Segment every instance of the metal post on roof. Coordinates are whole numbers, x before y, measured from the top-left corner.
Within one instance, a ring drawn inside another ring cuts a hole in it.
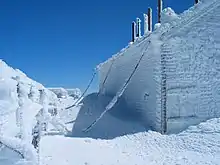
[[[195,4],[199,3],[199,0],[195,0]]]
[[[144,18],[144,35],[148,34],[148,15],[147,14],[143,14]]]
[[[150,8],[148,8],[148,31],[152,32],[152,9]]]
[[[136,22],[137,30],[136,28],[137,31],[136,36],[137,38],[141,37],[141,22],[140,18],[136,18]]]
[[[161,15],[163,7],[163,3],[162,0],[158,0],[158,23],[161,23]]]
[[[134,42],[136,38],[136,24],[134,20],[132,23],[132,42]]]

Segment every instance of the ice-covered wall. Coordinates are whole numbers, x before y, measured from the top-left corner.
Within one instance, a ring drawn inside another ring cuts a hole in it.
[[[102,92],[105,94],[114,96],[117,92],[123,85],[127,79],[131,74],[139,60],[142,54],[144,53],[144,56],[137,70],[128,85],[122,97],[125,99],[128,105],[136,114],[136,115],[140,117],[144,125],[149,126],[155,128],[156,115],[155,111],[156,105],[156,84],[155,77],[158,71],[156,69],[157,64],[160,60],[159,55],[160,54],[155,52],[159,49],[160,43],[156,43],[156,35],[151,35],[151,36],[138,45],[131,46],[124,54],[119,56],[117,59],[104,64],[99,71],[100,83],[100,89],[109,69],[112,64],[112,67]],[[154,38],[155,42],[151,42],[152,38]]]
[[[134,76],[128,86],[123,95],[128,105],[135,113],[139,113],[142,118],[143,123],[152,127],[152,129],[161,132],[172,132],[179,131],[192,124],[198,123],[209,118],[219,116],[219,110],[218,112],[220,98],[218,90],[219,82],[219,71],[220,58],[219,54],[220,44],[220,35],[219,31],[220,27],[219,20],[220,22],[220,1],[214,0],[204,0],[180,15],[175,15],[175,18],[169,20],[171,9],[167,10],[168,14],[164,23],[162,19],[162,25],[148,37],[139,42],[132,45],[122,53],[100,65],[99,69],[100,85],[100,89],[102,89],[102,84],[107,74],[108,77],[102,92],[105,94],[114,96],[129,76],[143,52],[145,52],[144,57]],[[112,68],[108,76],[108,72],[112,64]],[[152,41],[148,47],[148,41]]]
[[[219,93],[220,85],[220,3],[214,6],[196,20],[192,22],[184,28],[177,32],[176,32],[169,36],[170,39],[164,38],[167,42],[162,46],[166,51],[167,100],[167,124],[168,132],[173,132],[181,130],[192,124],[196,124],[207,119],[215,117],[220,117],[220,91]]]

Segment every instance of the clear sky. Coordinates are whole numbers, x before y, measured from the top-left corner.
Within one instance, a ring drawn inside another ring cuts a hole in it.
[[[122,48],[127,45],[131,38],[131,22],[137,17],[142,18],[142,14],[147,11],[147,7],[152,7],[154,15],[154,23],[156,20],[156,8],[157,0],[80,0],[0,0],[0,57],[10,65],[23,71],[29,76],[39,82],[48,87],[53,87],[60,86],[70,88],[78,87],[84,89],[91,78],[93,70],[97,64],[104,61]],[[178,14],[194,4],[194,0],[164,0],[164,6],[173,8]],[[92,86],[95,88],[96,84]]]

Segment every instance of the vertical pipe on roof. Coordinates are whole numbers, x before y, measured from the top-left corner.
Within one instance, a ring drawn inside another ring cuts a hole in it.
[[[146,35],[148,32],[148,15],[147,14],[143,14],[144,18],[144,34]]]
[[[158,23],[161,23],[161,15],[163,7],[163,3],[162,0],[158,0]]]
[[[148,8],[148,31],[152,32],[152,9],[150,8]]]
[[[136,18],[136,22],[137,30],[136,28],[137,31],[136,36],[137,38],[141,37],[141,22],[140,18]]]
[[[134,20],[132,23],[132,42],[134,42],[136,38],[136,24]]]

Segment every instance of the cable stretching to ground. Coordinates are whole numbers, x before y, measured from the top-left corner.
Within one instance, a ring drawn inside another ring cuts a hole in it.
[[[95,118],[97,119],[93,121],[87,128],[83,129],[83,132],[87,132],[92,129],[92,126],[93,128],[96,124],[106,113],[107,112],[110,110],[111,110],[111,109],[122,95],[123,94],[125,90],[128,85],[128,84],[135,73],[140,63],[143,58],[145,53],[146,53],[146,51],[148,48],[151,41],[148,41],[148,44],[146,48],[142,54],[139,60],[138,61],[138,62],[134,68],[134,69],[131,74],[126,81],[122,87],[117,93],[114,97],[109,103],[106,107],[105,109],[98,118]]]
[[[1,144],[6,147],[17,153],[17,154],[21,156],[22,160],[23,159],[25,158],[23,154],[24,153],[22,153],[19,151],[5,144],[0,141],[0,145]]]
[[[90,87],[94,79],[96,74],[97,74],[97,71],[95,71],[92,77],[92,78],[89,83],[87,87],[79,99],[77,99],[77,100],[74,104],[70,106],[65,108],[65,109],[69,109],[78,105],[78,103],[84,96],[87,91]],[[116,59],[115,57],[112,61],[111,66],[109,68],[104,80],[100,89],[97,95],[98,96],[100,95],[108,78],[111,71],[113,65],[116,60]],[[144,41],[143,39],[141,42],[136,45],[137,46],[141,45]],[[146,38],[150,36],[150,35],[149,33],[148,35],[143,38]],[[123,51],[122,55],[124,53]]]
[[[89,83],[87,87],[83,93],[77,100],[74,104],[70,106],[65,108],[65,109],[69,109],[73,107],[77,106],[78,102],[83,98],[87,91],[90,87],[97,73],[98,72],[94,71],[92,78]]]

